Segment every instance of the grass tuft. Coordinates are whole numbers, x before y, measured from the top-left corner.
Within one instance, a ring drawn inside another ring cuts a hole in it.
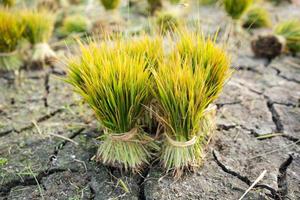
[[[17,48],[21,39],[22,39],[22,35],[24,30],[24,28],[20,20],[19,21],[20,18],[18,14],[11,11],[6,8],[0,8],[0,70],[13,70],[17,69],[21,66],[22,62],[21,62],[19,53],[17,52]]]
[[[54,25],[55,17],[54,19],[53,14],[49,13],[46,11],[39,11],[27,10],[22,12],[22,18],[24,25],[25,23],[25,28],[24,37],[32,44],[43,43],[47,43],[51,36],[52,36]]]
[[[139,54],[146,62],[146,68],[152,68],[157,69],[160,61],[161,62],[163,60],[164,54],[163,45],[162,47],[163,40],[160,36],[150,37],[146,35],[143,36],[132,41],[128,41],[126,46],[125,47],[125,51],[129,53],[130,55],[134,55]]]
[[[105,130],[105,134],[101,137],[102,141],[97,153],[97,159],[106,164],[114,166],[121,166],[127,170],[130,169],[137,172],[144,164],[148,162],[151,156],[150,150],[155,146],[147,135],[146,136],[140,127],[139,120],[144,114],[145,106],[149,104],[151,97],[150,89],[151,83],[151,74],[148,68],[149,63],[140,52],[134,53],[133,48],[131,52],[126,51],[127,42],[124,40],[119,40],[113,45],[108,41],[100,43],[92,42],[86,46],[81,43],[81,57],[70,59],[68,63],[68,77],[67,82],[74,86],[75,90],[79,93],[95,112],[97,118]]]
[[[85,17],[80,15],[70,15],[72,16],[67,16],[63,21],[62,27],[61,30],[61,34],[66,36],[73,33],[81,33],[88,32],[89,28],[90,28],[90,24],[89,20]]]
[[[6,7],[11,7],[15,5],[16,3],[16,1],[14,0],[0,0],[0,4],[1,4]]]
[[[270,27],[272,23],[270,17],[270,16],[267,10],[263,8],[259,7],[254,7],[250,9],[249,10],[246,15],[244,20],[243,21],[243,26],[246,28],[255,28]]]
[[[252,5],[253,1],[254,0],[223,0],[223,5],[224,3],[225,10],[230,17],[235,20],[236,20],[240,19],[242,15],[246,12],[248,8]]]
[[[22,17],[22,21],[25,26],[24,36],[33,46],[33,50],[31,58],[32,66],[35,68],[43,68],[45,64],[50,63],[54,60],[56,56],[54,51],[49,47],[48,42],[53,32],[54,25],[55,19],[53,15],[45,10],[41,11],[31,10],[26,10],[21,13]]]
[[[175,30],[179,28],[180,25],[179,20],[177,17],[170,13],[166,13],[162,12],[158,14],[156,21],[157,25],[159,29],[160,34],[166,35],[165,34],[174,32]]]
[[[159,10],[161,9],[163,5],[162,0],[147,0],[147,1],[149,5],[150,13],[153,14],[158,10]]]
[[[106,10],[112,10],[116,9],[119,5],[120,4],[120,0],[101,0],[102,5],[103,5]]]
[[[279,24],[275,27],[275,34],[276,34],[285,38],[287,47],[291,52],[295,53],[300,51],[300,21],[298,20],[288,20],[290,21],[286,21]]]
[[[203,147],[210,133],[210,126],[204,124],[211,123],[210,112],[206,112],[209,106],[217,97],[221,91],[225,82],[230,74],[229,65],[230,67],[230,61],[222,48],[216,46],[213,39],[205,39],[203,35],[194,33],[184,32],[180,34],[179,41],[176,48],[170,58],[165,62],[161,63],[157,71],[153,72],[154,78],[156,85],[153,90],[153,94],[158,104],[159,115],[158,120],[165,126],[165,140],[162,148],[160,160],[167,171],[174,170],[176,175],[180,175],[183,169],[191,167],[199,166],[203,158]]]

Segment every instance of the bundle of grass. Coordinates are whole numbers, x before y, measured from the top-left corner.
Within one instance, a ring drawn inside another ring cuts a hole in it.
[[[267,10],[263,8],[259,7],[252,7],[247,13],[244,20],[243,21],[243,26],[244,28],[248,28],[250,29],[255,28],[270,27],[271,25],[271,21],[270,16]]]
[[[22,38],[22,33],[23,35],[24,28],[20,22],[18,13],[13,13],[7,9],[0,8],[0,71],[6,71],[15,70],[19,69],[22,64],[21,58],[20,56],[17,48],[19,43]]]
[[[59,6],[59,1],[53,0],[39,0],[37,6],[38,10],[44,10],[44,9],[53,11],[57,11],[59,9],[60,5]]]
[[[82,33],[86,33],[89,31],[90,27],[91,26],[89,21],[88,18],[85,17],[81,15],[69,15],[71,16],[67,16],[63,21],[62,26],[60,31],[60,35],[63,36],[67,36],[71,34]]]
[[[1,4],[6,7],[11,7],[15,5],[16,1],[14,0],[0,0],[0,4]]]
[[[140,56],[145,60],[147,69],[157,69],[160,62],[162,62],[164,56],[164,52],[162,44],[163,43],[162,38],[158,36],[152,37],[146,36],[148,35],[143,35],[133,41],[127,41],[127,45],[125,46],[125,50],[129,55],[133,55],[133,56],[138,54]]]
[[[181,1],[182,0],[170,0],[171,4],[179,4]]]
[[[201,5],[212,5],[217,3],[219,1],[217,0],[198,0]]]
[[[85,2],[85,0],[69,0],[71,4],[73,4],[77,5]]]
[[[55,20],[52,14],[45,11],[31,11],[27,10],[22,12],[22,20],[25,27],[24,36],[30,43],[33,47],[33,50],[31,58],[31,66],[38,69],[43,67],[47,64],[51,64],[56,58],[55,52],[52,50],[48,44],[49,39],[52,35]]]
[[[234,20],[239,20],[242,16],[252,4],[253,2],[253,0],[225,0],[223,1],[225,9],[225,10],[230,17]]]
[[[113,10],[117,8],[118,8],[118,7],[120,4],[120,0],[101,0],[102,5],[103,5],[106,10]]]
[[[163,4],[162,5],[162,0],[147,0],[148,3],[150,7],[149,9],[151,14],[153,15],[154,13],[162,8]]]
[[[104,134],[100,137],[102,142],[97,152],[96,159],[106,164],[116,167],[120,167],[126,170],[130,169],[134,172],[139,171],[143,165],[149,162],[152,148],[157,148],[152,139],[144,133],[139,123],[141,116],[143,116],[145,108],[150,102],[150,90],[151,80],[150,72],[147,68],[147,63],[143,57],[139,53],[132,55],[125,51],[124,42],[121,41],[115,46],[107,42],[101,44],[97,44],[93,42],[87,46],[81,45],[81,55],[79,59],[70,59],[68,66],[68,78],[67,80],[91,107],[94,111],[104,130]]]
[[[288,50],[294,53],[296,53],[300,51],[300,21],[298,20],[291,20],[278,24],[275,28],[275,34],[283,37],[286,41],[286,45]]]
[[[267,0],[275,4],[276,5],[278,5],[283,2],[287,2],[291,0]]]
[[[158,119],[164,126],[165,130],[164,134],[165,138],[161,152],[160,159],[164,167],[168,171],[173,169],[175,176],[180,176],[184,169],[192,169],[200,165],[203,159],[205,146],[211,133],[214,108],[210,106],[220,93],[224,84],[230,73],[229,70],[230,62],[227,56],[222,49],[216,46],[212,40],[207,40],[201,35],[185,33],[181,35],[181,40],[171,58],[167,62],[161,64],[157,71],[153,73],[156,86],[153,93],[158,105]]]
[[[300,22],[297,20],[288,20],[290,21],[283,22],[277,25],[275,28],[274,34],[272,34],[260,35],[251,42],[251,46],[255,56],[260,57],[271,59],[281,54],[286,51],[289,51],[295,54],[296,53],[300,51]]]
[[[158,14],[156,21],[160,34],[165,35],[165,34],[174,32],[175,30],[179,28],[180,25],[179,20],[177,17],[170,13],[169,13],[162,12]]]

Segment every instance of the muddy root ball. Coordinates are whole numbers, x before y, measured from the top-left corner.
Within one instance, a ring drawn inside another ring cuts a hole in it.
[[[271,59],[276,57],[280,55],[283,51],[285,47],[285,41],[283,37],[272,35],[266,35],[262,36],[263,35],[259,36],[256,39],[252,40],[251,45],[252,50],[254,53],[256,57],[261,57]]]

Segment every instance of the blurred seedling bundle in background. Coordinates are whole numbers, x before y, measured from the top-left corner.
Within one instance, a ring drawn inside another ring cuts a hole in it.
[[[276,25],[273,32],[269,33],[269,32],[261,34],[252,40],[251,45],[252,49],[254,53],[257,57],[264,57],[270,59],[274,58],[285,52],[290,52],[294,54],[300,51],[300,20],[294,19],[282,22]]]

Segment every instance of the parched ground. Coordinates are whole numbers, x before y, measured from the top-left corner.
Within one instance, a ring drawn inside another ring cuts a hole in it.
[[[18,86],[12,86],[10,77],[2,75],[0,81],[0,199],[14,200],[37,199],[93,199],[97,200],[118,199],[138,200],[197,199],[239,199],[244,192],[263,171],[267,170],[266,175],[244,199],[300,199],[300,92],[300,56],[283,55],[271,61],[254,58],[249,48],[249,38],[241,38],[238,45],[231,48],[233,59],[232,66],[237,69],[233,76],[227,84],[222,95],[217,103],[217,129],[213,140],[207,150],[207,155],[202,167],[194,173],[187,173],[181,180],[175,180],[163,172],[156,162],[137,175],[127,173],[96,163],[92,159],[99,143],[95,138],[101,134],[91,112],[62,80],[64,73],[59,67],[42,71],[23,71],[23,77]],[[210,31],[217,25],[222,25],[225,15],[219,8],[202,8],[189,14],[190,19],[197,19],[198,15],[205,28]],[[300,16],[299,8],[287,4],[280,7],[269,7],[275,17]],[[234,37],[232,43],[237,42]]]

